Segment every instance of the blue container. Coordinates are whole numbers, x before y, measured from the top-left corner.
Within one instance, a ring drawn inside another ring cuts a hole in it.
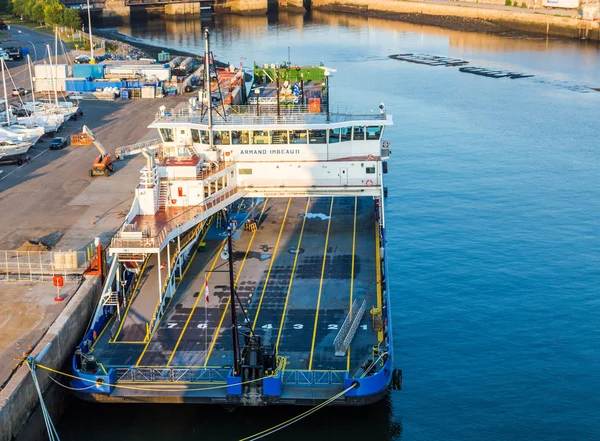
[[[121,99],[126,100],[124,99],[129,99],[129,90],[125,89],[122,89],[121,92]]]
[[[30,53],[30,49],[26,47],[22,47],[22,52],[23,56],[29,55]]]
[[[77,64],[73,66],[73,77],[78,78],[85,78],[104,79],[104,71],[105,65],[101,64]]]

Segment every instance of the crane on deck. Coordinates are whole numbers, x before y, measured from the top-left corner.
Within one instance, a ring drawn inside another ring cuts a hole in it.
[[[114,166],[112,158],[110,154],[106,152],[106,151],[90,129],[85,125],[83,125],[82,132],[71,135],[71,145],[82,146],[88,146],[93,144],[100,153],[96,158],[90,171],[90,177],[99,176],[109,176],[114,170]]]

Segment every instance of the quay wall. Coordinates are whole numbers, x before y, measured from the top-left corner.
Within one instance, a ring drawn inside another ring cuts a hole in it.
[[[35,358],[43,350],[44,354],[39,362],[54,369],[61,370],[70,359],[76,346],[82,338],[98,300],[101,290],[101,278],[95,276],[86,278],[32,353]],[[39,406],[39,399],[27,365],[22,365],[4,389],[0,391],[0,441],[12,441],[16,439],[44,439],[45,428]],[[65,397],[65,389],[60,388],[51,382],[46,371],[39,369],[37,373],[40,386],[44,394],[45,401],[55,423],[62,414],[61,398]],[[55,379],[63,384],[67,384],[67,379],[60,377]]]
[[[229,13],[247,15],[263,15],[267,13],[268,7],[268,0],[217,0],[214,4],[214,11],[218,13]]]
[[[442,18],[449,17],[491,22],[506,27],[523,31],[570,38],[585,38],[592,40],[600,41],[600,22],[585,21],[565,16],[560,16],[531,12],[526,9],[505,10],[430,3],[392,0],[312,0],[311,4],[313,9],[320,10],[359,13],[393,19],[394,18],[424,24],[430,24],[428,17]],[[435,24],[441,23],[438,19]]]

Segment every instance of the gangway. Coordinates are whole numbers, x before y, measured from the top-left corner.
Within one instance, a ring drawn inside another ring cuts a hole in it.
[[[148,149],[149,151],[153,151],[160,148],[163,144],[161,138],[157,138],[146,141],[144,141],[121,147],[115,149],[115,156],[117,161],[123,159],[127,157],[136,155],[142,152],[143,149]]]

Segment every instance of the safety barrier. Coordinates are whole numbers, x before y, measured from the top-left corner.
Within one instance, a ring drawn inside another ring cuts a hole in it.
[[[315,371],[293,370],[284,370],[282,377],[282,383],[285,385],[337,385],[344,384],[346,373],[346,371],[338,371],[334,370],[328,371]]]
[[[116,382],[152,383],[157,382],[182,383],[215,382],[225,382],[229,373],[229,369],[221,368],[197,368],[139,367],[128,367],[126,368],[115,368]]]
[[[0,252],[0,280],[16,280],[41,281],[50,280],[55,275],[64,275],[66,281],[72,280],[79,280],[81,275],[86,269],[90,259],[86,251],[51,252],[49,251],[26,251],[6,250]],[[75,276],[68,279],[69,275]]]

